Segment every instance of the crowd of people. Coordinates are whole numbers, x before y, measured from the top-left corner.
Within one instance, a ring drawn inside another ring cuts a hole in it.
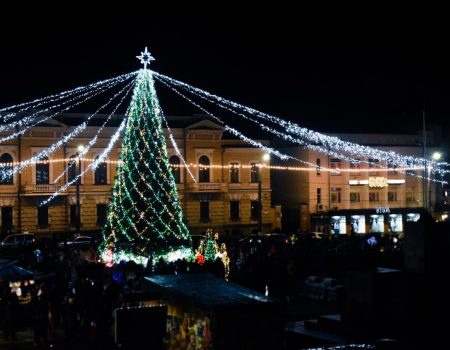
[[[199,262],[181,260],[170,263],[159,260],[145,267],[132,262],[122,262],[110,268],[101,263],[86,258],[87,254],[75,249],[58,249],[56,244],[47,242],[32,251],[22,252],[16,257],[20,266],[44,275],[21,292],[29,295],[27,303],[19,304],[16,293],[11,293],[10,281],[4,278],[0,283],[0,301],[3,337],[13,339],[19,327],[32,327],[35,345],[41,346],[60,341],[73,341],[94,344],[113,342],[114,309],[143,295],[143,277],[151,274],[212,273],[224,278],[225,271],[221,260]],[[309,275],[340,277],[340,273],[346,269],[365,268],[382,265],[400,268],[402,263],[402,242],[393,237],[369,236],[336,236],[319,239],[306,235],[292,241],[266,239],[262,237],[249,241],[227,239],[228,254],[230,258],[229,280],[267,295],[294,302],[299,293],[298,288],[302,281]],[[34,253],[39,248],[39,254]]]

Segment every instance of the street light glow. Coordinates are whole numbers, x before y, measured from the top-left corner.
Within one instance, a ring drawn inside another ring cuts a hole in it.
[[[78,145],[77,149],[78,149],[79,152],[82,152],[84,149],[84,145],[80,145],[82,144]]]
[[[440,160],[442,155],[441,154],[441,153],[436,151],[436,153],[435,151],[432,155],[432,159],[435,160]]]
[[[265,153],[262,158],[264,162],[265,161],[269,161],[270,159],[270,154],[266,153]]]

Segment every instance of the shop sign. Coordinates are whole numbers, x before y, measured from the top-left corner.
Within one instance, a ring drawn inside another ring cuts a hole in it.
[[[387,186],[388,184],[387,178],[383,177],[369,177],[369,184],[368,182],[369,187],[375,187],[382,188]]]
[[[376,208],[376,213],[379,214],[385,214],[390,213],[390,208],[387,206],[382,206],[384,207],[380,207]]]

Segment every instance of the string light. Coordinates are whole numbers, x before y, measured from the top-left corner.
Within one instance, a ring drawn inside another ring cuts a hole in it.
[[[35,99],[31,101],[18,104],[6,107],[0,109],[0,112],[11,110],[22,107],[24,107],[23,110],[30,109],[28,108],[33,108],[38,105],[41,105],[47,103],[46,100],[51,100],[55,99],[55,100],[59,99],[64,98],[65,95],[69,95],[81,91],[85,89],[92,88],[108,83],[115,80],[124,78],[128,79],[127,77],[133,76],[137,74],[137,72],[131,72],[133,73],[128,73],[115,77],[103,80],[90,84],[86,86],[81,86],[70,90],[64,91],[58,94],[49,95],[45,97]]]
[[[61,193],[65,191],[68,187],[80,179],[85,173],[91,169],[94,171],[100,163],[99,161],[100,157],[106,157],[109,153],[113,145],[118,138],[119,137],[115,135],[120,135],[120,129],[113,136],[110,142],[114,140],[113,144],[108,145],[105,150],[88,165],[84,170],[79,172],[73,179],[57,189],[49,198],[41,203],[41,206],[47,204]],[[93,139],[89,141],[88,145],[80,152],[79,156],[85,155],[88,151],[96,142],[99,135],[106,124],[115,113],[124,100],[128,95],[131,90],[130,87],[132,82],[125,87],[129,87],[128,91],[127,91],[119,102],[108,116],[102,126],[98,129],[96,134]],[[70,159],[69,164],[66,168],[54,181],[56,183],[65,173],[69,169],[74,159]]]
[[[153,71],[156,77],[168,81],[173,85],[182,87],[187,90],[199,93],[219,102],[241,110],[275,124],[284,128],[285,132],[299,136],[312,144],[323,145],[327,148],[338,149],[356,156],[382,160],[388,163],[395,164],[401,166],[406,166],[410,165],[422,167],[431,164],[433,173],[445,174],[450,171],[442,168],[450,166],[450,164],[443,162],[439,163],[433,160],[402,155],[392,151],[384,151],[350,142],[341,140],[339,138],[325,135],[305,128],[302,128],[296,124],[282,119],[256,110],[207,92],[203,90]]]
[[[99,113],[103,109],[109,105],[115,98],[123,93],[127,86],[123,88],[92,114],[81,124],[76,127],[73,131],[63,137],[63,138],[44,150],[27,160],[22,162],[18,165],[13,168],[8,175],[11,176],[18,172],[22,171],[26,168],[32,165],[37,160],[42,158],[47,157],[53,153],[63,145],[86,129],[87,126],[92,117]]]
[[[20,129],[16,132],[0,139],[0,143],[6,141],[13,139],[23,134],[28,130],[60,114],[73,108],[73,107],[81,104],[106,91],[120,83],[130,78],[134,74],[128,74],[100,86],[96,86],[92,89],[88,89],[85,93],[78,95],[58,104],[47,107],[47,108],[36,111],[30,115],[19,120],[5,125],[0,125],[0,132],[13,128]],[[61,106],[67,105],[68,104],[70,105],[63,109],[42,118],[33,124],[31,124],[39,114],[42,114]],[[80,99],[80,101],[70,104],[71,103]]]

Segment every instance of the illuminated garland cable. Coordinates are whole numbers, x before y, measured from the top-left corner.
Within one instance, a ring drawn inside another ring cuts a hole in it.
[[[135,73],[128,73],[114,78],[97,82],[89,85],[64,92],[57,95],[52,95],[30,102],[34,104],[26,103],[21,105],[27,105],[16,112],[13,112],[3,116],[3,119],[6,121],[17,115],[19,115],[31,108],[35,109],[37,107],[53,102],[65,99],[73,95],[75,95],[84,91],[95,90],[104,86],[111,86],[111,84],[116,85],[113,83],[120,82],[126,80],[131,76],[135,75]],[[25,125],[34,118],[30,118],[26,117],[25,120],[23,119],[9,123],[10,124],[0,125],[0,131],[6,130],[12,128],[19,126]],[[46,108],[36,111],[32,114],[35,115],[53,109],[56,105],[52,105]]]
[[[87,154],[92,147],[97,141],[99,135],[103,130],[106,125],[110,120],[116,111],[131,91],[134,80],[133,80],[126,86],[130,88],[126,91],[124,95],[118,104],[114,109],[113,112],[111,112],[103,123],[100,127],[96,132],[94,138],[89,141],[87,146],[83,148],[83,150],[78,154],[78,158],[80,158]],[[54,183],[56,183],[67,173],[69,169],[72,165],[67,165],[67,166],[64,170],[54,181]]]
[[[248,113],[264,119],[281,126],[288,132],[307,139],[311,142],[325,145],[332,148],[341,149],[352,154],[357,154],[358,156],[382,160],[388,163],[392,163],[403,166],[414,164],[424,167],[431,163],[433,173],[445,174],[449,171],[442,169],[442,166],[450,167],[450,163],[441,162],[439,163],[435,161],[422,158],[418,158],[410,156],[404,156],[392,151],[383,151],[372,148],[368,146],[362,146],[351,142],[343,141],[336,137],[329,136],[303,128],[294,123],[282,119],[233,102],[195,87],[153,71],[156,77],[160,77],[165,79],[176,85],[205,95],[216,100],[245,111]]]
[[[19,128],[19,130],[7,136],[0,139],[0,143],[13,139],[21,135],[25,134],[25,132],[34,127],[45,122],[46,121],[78,105],[83,103],[104,92],[118,84],[122,82],[123,80],[119,81],[106,84],[104,87],[99,87],[92,91],[89,91],[85,93],[72,98],[67,101],[56,106],[57,107],[64,105],[68,103],[73,102],[85,97],[83,100],[76,102],[61,110],[44,117],[40,119],[36,122],[30,125],[26,124],[33,121],[35,115],[40,114],[37,112],[33,115],[25,118],[17,122],[18,127],[25,126],[25,128]]]
[[[166,128],[169,134],[169,138],[175,150],[182,162],[186,167],[186,169],[194,183],[197,183],[197,181],[195,177],[187,166],[187,164],[179,149],[175,140],[173,136],[173,134],[165,117],[163,111],[161,114],[163,119],[166,126]]]
[[[318,152],[326,154],[330,156],[348,161],[354,163],[358,162],[372,164],[371,162],[352,158],[346,155],[329,150],[323,147],[307,143],[301,139],[297,139],[292,136],[269,127],[259,121],[255,120],[244,114],[237,111],[230,107],[219,102],[215,102],[211,99],[205,96],[203,96],[195,92],[189,91],[199,97],[222,108],[242,117],[260,126],[264,130],[269,132],[284,140],[304,146]],[[415,174],[407,173],[407,170],[423,170],[423,167],[407,167],[403,171],[401,167],[395,170],[404,173],[410,176],[418,177],[425,180],[429,180],[438,183],[446,184],[447,181],[440,180],[426,176]],[[376,171],[391,170],[387,167],[383,167],[378,164],[373,164],[378,168],[373,170]],[[161,78],[156,77],[160,82],[165,83]],[[338,172],[334,169],[330,169],[331,172]],[[312,163],[308,163],[307,164],[314,166]]]
[[[123,93],[127,86],[125,86],[92,114],[81,124],[76,127],[73,131],[66,135],[60,140],[55,143],[51,146],[44,150],[27,160],[22,162],[20,165],[16,166],[9,172],[8,176],[11,176],[18,172],[22,171],[26,168],[32,165],[35,161],[44,157],[47,157],[54,152],[63,145],[83,131],[87,126],[92,117],[96,115],[103,109],[109,105],[116,97]]]
[[[86,147],[80,152],[79,156],[85,155],[89,150],[96,142],[100,133],[106,124],[115,113],[121,105],[130,92],[132,87],[134,80],[125,87],[129,88],[119,102],[108,116],[106,120],[103,124],[97,131],[93,139],[91,139]],[[41,203],[41,206],[49,203],[53,199],[63,192],[71,185],[78,181],[87,171],[91,169],[95,170],[100,163],[94,161],[87,166],[84,170],[79,172],[73,179],[65,184],[59,188],[46,200]],[[68,166],[57,178],[54,182],[55,184],[66,172],[70,166]],[[112,144],[110,148],[106,147],[107,153],[102,155],[106,157],[109,153],[112,147]],[[118,137],[115,137],[117,130],[111,139],[117,140]],[[101,156],[101,155],[98,156],[98,160]]]
[[[251,139],[243,134],[237,130],[223,123],[223,121],[219,118],[207,110],[196,103],[188,97],[180,92],[175,88],[171,86],[160,80],[162,83],[174,92],[189,102],[203,112],[219,122],[224,125],[225,129],[242,140],[254,146],[264,150],[266,152],[274,155],[284,160],[291,159],[301,162],[306,164],[313,165],[313,164],[288,155],[286,155],[272,148],[266,146],[261,143]]]
[[[133,73],[128,73],[115,77],[96,82],[92,84],[86,86],[82,86],[56,94],[51,95],[44,97],[35,99],[35,100],[18,104],[1,108],[0,111],[1,112],[21,107],[26,106],[32,104],[39,103],[47,99],[50,99],[58,96],[67,94],[93,86],[100,85],[104,84],[113,80],[122,78],[128,76],[137,74],[137,72],[131,72]]]

